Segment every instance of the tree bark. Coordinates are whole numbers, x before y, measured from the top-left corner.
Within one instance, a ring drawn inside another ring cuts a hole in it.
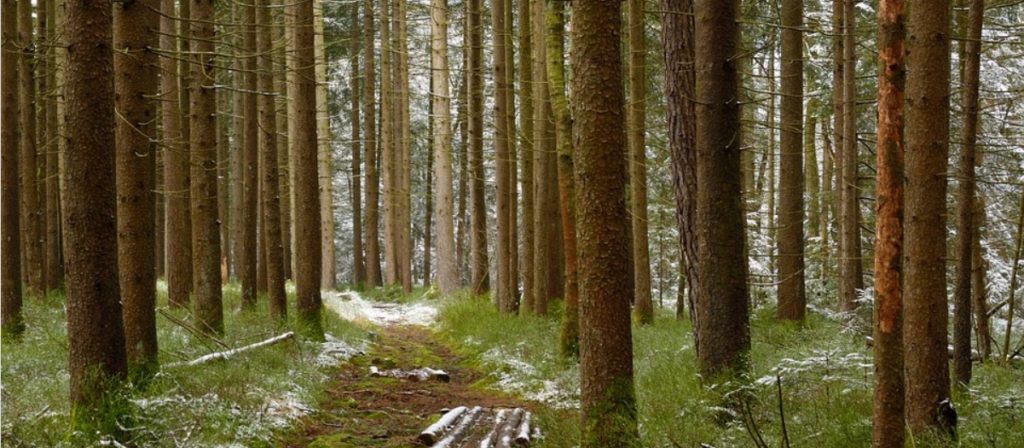
[[[38,295],[43,293],[43,269],[42,220],[44,216],[39,201],[41,190],[39,186],[39,163],[36,144],[36,94],[35,83],[36,69],[34,61],[36,49],[33,40],[32,5],[30,1],[23,1],[18,4],[18,38],[21,54],[19,74],[19,110],[20,118],[19,129],[21,156],[19,164],[21,171],[21,229],[23,233],[22,251],[24,259],[22,270],[26,295]]]
[[[469,43],[469,99],[468,108],[470,143],[469,147],[471,214],[470,262],[471,266],[471,284],[474,295],[480,295],[489,289],[489,271],[487,235],[487,207],[485,201],[486,195],[484,185],[486,175],[483,158],[483,118],[484,114],[483,97],[483,54],[481,4],[483,0],[467,0],[469,3],[467,39]]]
[[[394,138],[395,126],[395,112],[393,102],[394,77],[392,63],[394,48],[389,17],[391,4],[395,0],[383,0],[381,4],[380,19],[381,51],[380,112],[380,132],[381,172],[383,184],[384,232],[383,242],[384,246],[384,286],[390,286],[398,283],[397,248],[397,232],[395,218],[395,205],[396,193],[394,160],[395,150]]]
[[[676,205],[676,214],[682,265],[685,277],[686,293],[695,340],[697,336],[695,304],[699,282],[696,225],[696,196],[697,192],[696,159],[696,127],[695,92],[695,71],[694,64],[695,52],[693,6],[693,0],[662,0],[663,47],[666,72],[666,104],[669,135],[669,147],[672,159],[672,181]]]
[[[914,4],[908,29],[910,33],[907,48],[910,75],[907,80],[906,101],[907,106],[906,143],[907,177],[904,276],[905,309],[906,413],[908,426],[912,434],[919,436],[931,430],[953,431],[955,422],[948,422],[940,411],[939,402],[949,397],[950,389],[947,343],[948,309],[945,278],[946,272],[945,202],[947,187],[949,116],[949,52],[950,10],[948,2],[919,2]]]
[[[144,0],[138,3],[120,3],[113,6],[114,84],[117,114],[115,136],[116,146],[117,234],[117,258],[124,325],[125,345],[129,369],[143,375],[153,373],[157,367],[157,338],[155,313],[156,295],[154,225],[155,208],[156,130],[155,124],[156,106],[151,100],[158,92],[156,41],[155,29],[159,26],[159,0]]]
[[[314,0],[314,36],[316,91],[316,113],[318,141],[318,169],[320,190],[319,194],[321,211],[320,215],[322,232],[321,236],[322,258],[321,287],[325,289],[334,289],[337,281],[337,269],[335,245],[335,225],[333,189],[333,160],[328,106],[326,60],[324,37],[324,21],[322,0]]]
[[[538,314],[535,304],[535,287],[534,256],[535,252],[534,167],[533,161],[535,148],[534,125],[535,115],[534,110],[533,43],[532,45],[534,22],[531,0],[519,0],[518,6],[519,26],[519,73],[520,129],[519,152],[521,170],[520,183],[522,202],[522,217],[519,265],[523,285],[521,301],[522,312]]]
[[[162,120],[164,153],[166,262],[167,270],[168,300],[171,307],[185,307],[189,305],[192,286],[192,259],[190,194],[189,142],[184,132],[188,125],[182,123],[181,101],[188,89],[185,62],[180,62],[175,55],[179,51],[177,14],[186,17],[185,12],[175,12],[175,0],[162,0],[160,46],[168,55],[161,58],[161,95],[164,99],[162,107]],[[180,35],[187,35],[187,24],[181,24]],[[188,40],[181,37],[181,46],[186,47]]]
[[[644,0],[629,0],[629,98],[628,137],[630,164],[629,172],[631,200],[633,261],[635,314],[641,324],[653,324],[653,304],[651,300],[651,288],[650,257],[648,239],[645,130],[646,126],[646,38]]]
[[[738,47],[737,1],[698,0],[695,4],[696,129],[697,205],[696,222],[698,249],[699,282],[697,302],[698,368],[707,380],[721,374],[738,374],[746,370],[745,356],[750,347],[748,274],[746,265],[739,143],[736,136],[739,131],[738,75],[733,58]]]
[[[63,279],[61,247],[59,176],[60,135],[57,103],[63,87],[58,85],[56,73],[59,69],[57,62],[55,47],[58,43],[59,36],[57,19],[55,11],[55,0],[44,0],[46,10],[39,16],[48,18],[45,27],[45,41],[44,50],[47,68],[44,74],[48,88],[43,90],[46,96],[43,106],[45,111],[46,133],[44,133],[45,175],[45,214],[44,285],[46,290],[51,291],[60,287]],[[158,219],[157,237],[162,233]],[[158,272],[163,272],[159,267],[160,258],[157,258]]]
[[[366,189],[365,204],[366,210],[364,227],[366,232],[366,285],[371,288],[381,284],[380,247],[379,244],[379,181],[377,167],[376,112],[376,97],[375,92],[376,74],[374,66],[374,25],[373,0],[364,0],[364,14],[363,19],[364,41],[363,115],[365,117],[366,141],[364,146],[365,154],[365,175]]]
[[[626,146],[621,49],[622,16],[621,3],[598,0],[579,0],[573,6],[572,42],[574,140],[574,169],[579,227],[579,257],[587,262],[580,265],[580,358],[582,433],[581,447],[626,447],[639,446],[633,373],[631,326],[629,310],[633,290],[628,277],[628,259],[622,256],[628,246],[626,206],[623,193],[626,185]]]
[[[258,86],[259,92],[258,105],[260,164],[263,189],[262,202],[263,222],[262,237],[267,254],[266,261],[269,312],[272,317],[283,318],[287,313],[281,225],[281,212],[278,168],[276,93],[274,83],[272,21],[270,15],[271,1],[261,0],[256,6],[256,15],[258,67]]]
[[[433,143],[432,141],[436,186],[436,196],[434,200],[434,217],[437,227],[438,283],[441,293],[446,295],[452,293],[458,286],[458,278],[455,260],[453,209],[450,102],[447,33],[447,20],[448,8],[446,0],[433,0],[431,11],[431,46],[432,82],[433,89],[431,98],[434,112]]]
[[[514,7],[513,0],[505,0],[504,12],[505,16],[505,72],[506,76],[507,132],[509,183],[509,199],[509,217],[508,248],[509,290],[510,306],[517,314],[520,306],[519,275],[518,214],[518,174],[517,141],[515,89],[515,70],[514,43],[515,39],[513,27],[514,19],[513,15]]]
[[[397,155],[396,173],[398,177],[398,202],[399,246],[398,251],[399,277],[404,293],[412,292],[412,260],[414,251],[412,233],[411,200],[412,178],[410,108],[407,18],[407,0],[398,0],[396,13],[393,19],[397,24],[396,36],[398,51],[396,66],[396,83],[398,90],[398,125],[399,131],[396,135]],[[449,130],[449,143],[451,139]]]
[[[320,209],[318,201],[317,140],[315,97],[315,65],[313,27],[314,15],[313,0],[309,0],[287,5],[295,19],[292,36],[295,42],[296,90],[296,134],[294,140],[296,144],[292,152],[294,176],[293,190],[295,211],[295,234],[302,238],[296,238],[295,251],[297,266],[295,274],[297,310],[302,331],[310,338],[322,340],[320,283],[321,275],[321,240]]]
[[[491,20],[493,32],[493,76],[495,87],[493,112],[494,116],[494,149],[496,161],[497,227],[497,282],[495,294],[498,310],[504,313],[515,313],[515,309],[510,264],[511,251],[510,242],[512,231],[510,207],[511,189],[510,163],[511,157],[510,147],[508,89],[506,44],[508,37],[505,30],[505,0],[491,0]]]
[[[806,311],[806,297],[803,224],[804,220],[804,210],[803,133],[803,0],[783,0],[781,8],[782,31],[781,78],[781,94],[779,198],[778,223],[779,227],[778,250],[778,301],[777,318],[785,320],[803,321]]]
[[[855,0],[844,0],[843,27],[843,83],[842,134],[841,148],[842,153],[841,174],[841,212],[840,223],[841,228],[840,283],[839,298],[841,311],[854,311],[857,307],[856,292],[863,278],[859,240],[860,236],[858,202],[859,195],[858,182],[858,166],[856,122],[856,55]]]
[[[111,4],[104,2],[67,2],[65,35],[67,40],[66,110],[67,114],[66,147],[62,155],[64,195],[62,215],[65,232],[67,323],[70,399],[76,422],[102,423],[107,416],[101,405],[112,398],[115,383],[124,377],[127,369],[123,323],[117,271],[111,267],[117,265],[114,91]]]
[[[990,357],[993,339],[991,333],[988,311],[987,292],[985,274],[987,267],[983,255],[981,243],[981,230],[984,226],[985,214],[980,212],[984,210],[983,198],[979,197],[975,204],[975,231],[972,235],[972,306],[975,318],[977,335],[976,339],[980,356],[984,361]],[[976,152],[976,160],[980,161],[980,152]]]
[[[549,285],[552,271],[559,268],[559,263],[555,260],[558,245],[562,242],[557,230],[559,209],[557,170],[557,156],[552,149],[556,144],[552,136],[554,132],[547,69],[546,13],[544,0],[531,0],[532,30],[531,42],[533,94],[534,103],[533,132],[533,184],[534,190],[533,233],[533,277],[532,308],[537,315],[545,315],[553,292]],[[524,303],[526,295],[524,290]]]
[[[20,185],[19,172],[19,110],[18,95],[19,59],[16,37],[18,0],[3,0],[0,15],[2,22],[2,52],[0,52],[0,77],[0,87],[2,106],[0,129],[0,154],[2,158],[0,178],[2,185],[2,217],[0,217],[0,239],[3,245],[0,281],[0,290],[2,290],[2,323],[0,327],[5,337],[19,337],[25,329],[21,310],[22,306],[21,256],[19,196]]]
[[[972,314],[972,253],[974,234],[978,230],[975,221],[975,167],[978,124],[978,97],[980,62],[980,44],[984,12],[984,0],[971,0],[968,22],[968,33],[965,39],[965,54],[962,99],[964,110],[958,179],[959,180],[956,255],[956,278],[954,288],[954,341],[954,374],[956,383],[964,385],[970,383],[972,372],[971,350]]]
[[[363,144],[360,111],[360,104],[362,97],[362,90],[366,83],[366,78],[360,71],[360,54],[363,43],[359,26],[359,3],[353,3],[351,19],[352,27],[352,41],[350,52],[352,88],[351,93],[351,107],[350,114],[352,126],[351,168],[352,172],[351,202],[352,212],[352,224],[353,270],[352,281],[355,286],[366,282],[366,267],[363,248],[362,205],[362,186],[363,180],[361,174],[362,159],[361,154]],[[366,135],[372,134],[374,130],[368,127],[365,131]]]
[[[191,93],[190,117],[191,137],[191,193],[192,223],[194,316],[201,331],[216,334],[223,334],[223,314],[220,263],[220,248],[217,206],[216,109],[216,80],[214,76],[214,0],[188,0],[192,3],[191,8],[190,36],[193,43],[190,63]]]
[[[574,358],[580,354],[580,333],[581,329],[579,305],[580,301],[578,277],[577,257],[580,253],[577,246],[577,218],[573,139],[572,129],[573,123],[567,98],[564,61],[565,15],[564,2],[557,0],[548,0],[546,17],[547,33],[545,37],[547,45],[546,53],[549,94],[555,128],[557,155],[557,174],[560,216],[562,229],[562,249],[565,266],[564,290],[565,294],[565,309],[560,332],[560,351],[563,357]],[[549,284],[549,295],[553,295],[552,289]]]
[[[878,86],[878,112],[876,154],[877,159],[876,194],[875,286],[874,323],[873,327],[875,372],[872,441],[874,447],[902,447],[904,443],[904,367],[902,315],[902,270],[904,187],[903,111],[905,70],[904,57],[904,0],[886,0],[879,4],[878,19],[879,63]]]
[[[259,140],[257,96],[257,64],[255,14],[255,6],[251,3],[240,5],[244,25],[241,30],[242,36],[242,72],[243,92],[236,92],[236,96],[241,94],[242,110],[240,135],[243,165],[241,174],[243,188],[240,208],[241,241],[238,246],[241,251],[238,257],[239,275],[242,303],[246,307],[254,307],[256,303],[259,280],[258,268],[263,266],[259,261],[261,247],[258,222],[260,218],[259,210]]]

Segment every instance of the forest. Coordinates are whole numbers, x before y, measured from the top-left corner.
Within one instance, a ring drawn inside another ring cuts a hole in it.
[[[1024,253],[1024,1],[1003,0],[0,0],[0,182],[0,447],[665,447],[1023,447],[1024,439]]]

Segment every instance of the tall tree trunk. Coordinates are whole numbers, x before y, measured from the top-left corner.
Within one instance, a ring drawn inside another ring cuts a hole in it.
[[[2,216],[0,220],[0,236],[4,249],[0,255],[1,261],[0,289],[2,293],[2,323],[0,329],[5,337],[19,337],[24,331],[22,312],[21,251],[19,209],[19,182],[19,109],[18,94],[19,58],[16,37],[18,0],[3,0],[0,15],[2,22],[2,51],[0,55],[1,74],[0,87],[2,106],[0,129],[0,153],[2,157],[0,180],[2,184]]]
[[[431,248],[433,244],[432,235],[433,212],[435,206],[433,182],[434,177],[433,173],[435,168],[433,148],[435,119],[435,105],[432,98],[428,103],[428,115],[427,138],[430,148],[427,153],[427,167],[425,171],[426,205],[426,216],[424,220],[423,269],[423,282],[425,286],[431,285]],[[434,93],[435,89],[433,75],[434,71],[433,60],[429,65],[431,76],[429,83],[429,91]],[[456,264],[459,258],[458,246],[456,241]]]
[[[294,174],[293,195],[295,210],[295,234],[302,237],[296,239],[295,252],[297,267],[295,274],[297,310],[302,331],[313,339],[322,339],[320,283],[321,275],[321,240],[320,211],[318,197],[316,110],[315,99],[315,62],[313,29],[314,15],[313,0],[309,0],[287,5],[295,20],[292,35],[295,42],[296,84],[296,134],[293,138],[296,144],[291,154]]]
[[[622,17],[621,3],[598,0],[582,0],[574,3],[572,33],[573,101],[574,133],[574,168],[579,226],[579,257],[587,262],[580,265],[580,361],[582,430],[581,447],[639,447],[633,374],[633,357],[629,308],[633,291],[628,276],[628,259],[622,256],[628,246],[627,213],[623,192],[626,185],[626,147],[621,48]]]
[[[44,104],[46,116],[45,151],[45,211],[45,270],[44,275],[45,287],[47,291],[60,288],[63,276],[61,263],[59,175],[59,143],[61,134],[58,128],[57,99],[63,87],[58,85],[56,73],[59,69],[57,63],[55,46],[59,37],[55,9],[55,0],[45,0],[45,10],[43,16],[48,18],[45,33],[46,45],[44,45],[48,69],[44,74],[48,87]],[[159,256],[157,262],[157,272],[162,272]],[[162,230],[158,224],[156,231],[158,236],[162,235]],[[159,249],[162,242],[158,237],[157,242]],[[157,223],[163,223],[158,218]]]
[[[832,104],[833,114],[832,137],[833,149],[832,154],[833,172],[832,182],[829,186],[833,191],[832,209],[833,213],[833,227],[836,232],[836,251],[839,277],[836,282],[842,284],[843,263],[842,259],[845,255],[843,248],[845,226],[842,223],[843,205],[843,189],[842,177],[844,122],[843,81],[845,77],[844,52],[844,0],[832,0]],[[840,310],[846,310],[844,299],[841,295],[838,302]]]
[[[518,314],[520,304],[519,281],[518,215],[518,164],[516,142],[517,131],[515,117],[515,71],[513,17],[514,5],[512,0],[505,0],[504,12],[505,16],[505,69],[506,79],[507,131],[509,182],[509,207],[508,258],[510,307]]]
[[[675,195],[677,225],[681,255],[680,259],[685,279],[686,293],[695,340],[698,336],[695,307],[699,282],[696,224],[696,196],[697,192],[696,161],[696,115],[695,104],[692,100],[695,96],[695,75],[694,62],[695,52],[693,6],[693,0],[661,0],[663,49],[666,70],[665,87],[667,99],[666,103],[669,135],[669,146],[672,158],[672,182]]]
[[[234,254],[235,262],[233,273],[236,278],[241,284],[244,276],[251,275],[245,271],[250,253],[243,256],[243,251],[247,250],[242,246],[248,242],[245,237],[244,210],[246,206],[244,182],[247,178],[246,173],[244,142],[245,137],[243,121],[245,117],[245,106],[244,79],[247,75],[245,68],[244,45],[244,37],[246,33],[243,31],[235,34],[232,44],[234,54],[233,61],[232,83],[234,90],[232,94],[232,109],[231,130],[233,139],[230,157],[231,170],[233,174],[230,185],[231,207],[231,243]],[[232,19],[240,23],[243,21],[242,5],[235,2],[232,6]],[[251,281],[246,278],[245,282]]]
[[[497,227],[497,273],[496,298],[498,310],[505,313],[515,312],[510,263],[511,252],[510,243],[511,234],[510,211],[511,186],[510,181],[510,149],[508,89],[506,43],[508,37],[505,30],[505,0],[492,0],[491,9],[491,20],[493,31],[493,77],[495,86],[494,103],[494,148],[496,161]]]
[[[776,155],[776,140],[778,125],[778,119],[777,110],[778,106],[776,76],[776,48],[777,36],[776,31],[772,29],[770,38],[771,42],[769,51],[767,72],[768,92],[767,129],[768,133],[768,148],[764,155],[763,169],[767,169],[766,182],[767,186],[765,190],[767,207],[766,222],[766,235],[768,242],[766,249],[769,276],[777,275],[777,243],[778,239],[777,207],[776,172],[777,168]]]
[[[879,60],[877,142],[875,273],[874,342],[874,362],[875,366],[872,447],[904,447],[904,365],[902,315],[902,278],[904,158],[903,135],[904,81],[906,74],[904,59],[904,0],[885,0],[879,3],[878,19]]]
[[[243,187],[240,210],[241,240],[238,261],[243,306],[252,308],[256,304],[259,281],[258,269],[261,265],[259,261],[261,247],[258,222],[260,218],[259,210],[259,132],[257,120],[257,82],[255,8],[252,3],[240,5],[244,24],[241,29],[242,39],[243,92],[237,92],[242,95],[241,138],[240,149],[243,153],[242,182]]]
[[[18,17],[18,37],[21,54],[19,96],[20,105],[19,109],[20,117],[19,129],[21,154],[20,164],[21,172],[21,229],[23,233],[22,251],[25,262],[22,266],[27,295],[37,295],[43,293],[43,247],[41,237],[43,212],[40,206],[39,165],[36,143],[36,94],[35,83],[36,69],[34,61],[35,46],[33,40],[32,4],[28,1],[19,2]]]
[[[856,291],[862,283],[862,265],[860,257],[860,236],[858,202],[859,195],[858,182],[858,156],[856,124],[856,53],[855,0],[844,0],[843,27],[843,85],[842,130],[841,153],[841,176],[842,193],[840,199],[842,211],[840,221],[841,230],[840,281],[839,299],[841,311],[851,311],[857,308]]]
[[[467,206],[469,190],[468,161],[468,119],[467,91],[468,87],[468,45],[464,45],[462,51],[462,60],[457,102],[457,124],[459,131],[459,170],[457,200],[457,217],[455,242],[456,248],[456,267],[460,286],[466,283],[467,254],[466,239],[468,222],[467,213]],[[429,267],[429,253],[425,255],[425,267]],[[463,25],[465,27],[468,14],[464,14]],[[427,271],[423,277],[429,281],[430,275]],[[426,243],[424,247],[431,247]],[[433,197],[431,192],[428,198]],[[429,230],[426,236],[430,236]]]
[[[559,264],[553,261],[560,238],[552,229],[556,229],[558,219],[553,218],[558,214],[557,177],[557,156],[550,149],[556,144],[550,137],[554,130],[551,121],[551,102],[549,96],[549,84],[547,78],[547,54],[545,0],[531,0],[532,26],[531,49],[523,52],[532,53],[531,70],[534,107],[532,143],[533,151],[533,200],[534,210],[532,214],[533,222],[533,270],[532,281],[534,291],[525,290],[526,282],[524,276],[524,304],[528,293],[532,296],[532,310],[539,315],[545,315],[552,292],[549,287],[549,280],[553,265],[556,269]],[[524,213],[524,222],[528,214]]]
[[[374,27],[373,0],[364,0],[364,14],[363,18],[364,44],[363,113],[365,119],[366,139],[364,147],[365,151],[365,177],[366,189],[365,202],[366,212],[365,216],[366,276],[366,283],[367,287],[373,287],[381,284],[380,248],[379,243],[379,181],[377,167],[376,112],[375,106],[376,102],[375,88],[376,78],[374,66]]]
[[[290,102],[287,98],[288,87],[287,82],[288,75],[286,47],[278,45],[278,50],[275,54],[275,89],[278,94],[277,105],[277,116],[278,156],[277,160],[280,198],[281,234],[284,273],[285,279],[293,279],[294,260],[292,246],[293,239],[292,222],[293,211],[292,205],[289,146],[289,123],[291,119],[289,113],[289,106]],[[284,11],[279,11],[274,19],[274,41],[279,42],[286,40],[285,23],[287,22]]]
[[[350,117],[352,125],[351,167],[352,173],[351,201],[352,213],[352,224],[353,270],[352,281],[355,286],[366,282],[366,268],[363,249],[362,206],[362,182],[361,171],[362,159],[361,154],[363,145],[360,112],[360,104],[362,97],[362,89],[366,83],[366,79],[360,71],[360,54],[362,50],[363,38],[360,33],[359,20],[359,3],[353,3],[351,16],[352,32],[350,53],[351,73],[352,84]],[[367,128],[364,133],[372,134],[375,130]]]
[[[187,36],[188,23],[183,23],[179,32],[177,16],[186,17],[188,1],[182,2],[182,12],[175,13],[175,0],[163,0],[160,22],[160,48],[168,54],[160,59],[161,69],[162,123],[163,132],[166,206],[165,215],[168,300],[172,308],[188,307],[192,285],[192,263],[189,149],[189,142],[184,130],[190,126],[182,123],[182,100],[187,101],[187,65],[176,56],[179,51],[186,52],[188,40],[182,37],[180,50],[177,36]]]
[[[535,300],[535,284],[534,260],[535,246],[534,213],[534,142],[534,99],[533,54],[534,48],[532,43],[534,23],[531,0],[519,0],[518,6],[519,24],[519,58],[520,144],[519,153],[522,172],[520,176],[520,185],[522,196],[522,217],[520,253],[518,270],[522,275],[523,286],[521,302],[522,311],[528,313],[536,313]]]
[[[574,358],[580,354],[580,335],[581,327],[579,306],[580,302],[577,261],[578,252],[576,222],[577,218],[573,139],[572,129],[573,121],[570,115],[565,76],[564,49],[566,14],[564,2],[557,0],[548,0],[546,18],[547,29],[546,40],[546,55],[549,95],[555,127],[557,155],[557,173],[560,215],[562,230],[562,249],[565,266],[564,290],[565,308],[560,335],[560,351],[563,357]],[[549,295],[553,295],[552,289],[549,284]]]
[[[489,271],[487,235],[487,207],[485,202],[486,194],[484,186],[486,175],[483,158],[483,118],[484,114],[483,97],[483,54],[481,4],[483,0],[467,0],[469,3],[468,22],[469,62],[469,99],[468,108],[470,143],[469,147],[471,214],[471,241],[470,256],[472,289],[475,295],[480,295],[489,289]]]
[[[781,8],[782,31],[780,168],[779,199],[778,278],[779,284],[777,317],[781,319],[803,321],[806,310],[806,299],[803,221],[804,223],[803,125],[803,0],[783,0]]]
[[[67,117],[66,148],[62,155],[64,196],[62,215],[65,232],[67,323],[71,405],[77,422],[85,427],[115,421],[107,412],[118,412],[102,406],[113,398],[116,382],[125,376],[127,368],[123,322],[117,271],[111,267],[117,265],[114,96],[111,4],[104,2],[72,2],[66,2],[67,75],[66,84]]]
[[[451,294],[458,286],[458,277],[455,263],[454,228],[452,216],[453,209],[451,139],[450,132],[451,125],[450,111],[448,54],[447,35],[447,19],[448,9],[446,0],[433,0],[431,11],[431,39],[432,93],[431,97],[434,116],[432,133],[434,166],[437,185],[433,211],[437,229],[437,251],[439,268],[438,283],[442,294]]]
[[[744,222],[741,186],[740,149],[735,136],[739,132],[738,73],[732,60],[738,47],[737,1],[720,2],[711,0],[697,0],[695,4],[695,66],[700,68],[696,73],[696,130],[697,202],[696,224],[698,244],[699,284],[697,302],[698,368],[707,379],[719,374],[738,373],[745,370],[745,354],[750,348],[748,275],[745,255]]]
[[[651,301],[650,258],[648,240],[645,130],[646,126],[646,38],[644,0],[629,0],[629,98],[628,137],[630,168],[629,172],[631,200],[632,232],[635,313],[639,322],[643,324],[653,323],[653,305]]]
[[[398,96],[400,133],[398,133],[399,143],[398,149],[399,163],[397,167],[400,181],[398,185],[400,193],[398,200],[399,210],[399,228],[400,244],[398,253],[399,257],[400,279],[404,292],[409,293],[412,289],[412,268],[413,248],[411,206],[412,173],[411,150],[410,102],[408,56],[407,15],[407,0],[398,0],[398,10],[396,15],[398,48],[397,69],[399,94]],[[449,143],[451,138],[449,133]]]
[[[287,313],[283,256],[279,183],[277,136],[277,117],[273,65],[273,39],[270,12],[272,4],[270,0],[261,0],[256,6],[256,15],[258,67],[258,84],[259,94],[258,103],[260,166],[263,189],[262,201],[263,221],[262,237],[267,255],[266,262],[269,312],[272,317],[283,318]]]
[[[818,117],[817,101],[811,100],[807,102],[803,131],[804,177],[807,197],[809,201],[807,205],[807,236],[813,236],[819,232],[821,217],[821,209],[820,205],[823,197],[819,172],[816,141]]]
[[[201,331],[219,334],[223,333],[223,316],[220,262],[220,249],[217,206],[216,109],[216,80],[214,74],[214,0],[191,0],[190,36],[193,43],[190,63],[191,93],[190,122],[191,132],[191,191],[192,225],[194,314]]]
[[[993,340],[990,329],[985,274],[987,267],[983,256],[981,242],[981,230],[984,226],[985,215],[981,212],[985,209],[983,198],[979,197],[975,204],[975,231],[972,235],[972,304],[977,335],[976,339],[979,353],[984,361],[990,357]],[[976,149],[976,160],[981,161],[980,152]]]
[[[389,11],[393,0],[383,0],[381,3],[380,20],[381,48],[380,101],[381,112],[380,137],[381,166],[383,185],[384,227],[384,285],[389,286],[396,284],[398,280],[397,252],[396,254],[397,232],[395,218],[395,203],[396,195],[394,159],[395,151],[394,137],[395,125],[395,118],[393,100],[394,77],[392,63],[394,43],[391,37],[391,31]]]
[[[332,145],[328,110],[326,58],[324,38],[324,21],[322,0],[314,0],[314,35],[315,43],[316,97],[318,148],[318,169],[320,181],[320,199],[322,236],[321,234],[322,260],[321,286],[325,289],[334,289],[336,285],[337,269],[335,249],[335,219],[334,214]]]
[[[950,10],[948,2],[915,2],[908,29],[910,33],[907,46],[908,66],[912,70],[907,80],[906,96],[907,112],[906,130],[907,188],[906,192],[907,216],[904,237],[906,244],[904,262],[905,313],[906,395],[907,425],[913,435],[919,436],[933,429],[955,432],[955,422],[948,420],[940,405],[941,401],[949,398],[950,389],[947,341],[948,310],[946,284],[946,215],[945,204],[947,185],[946,172],[948,168],[949,102],[949,54]]]
[[[978,97],[980,62],[980,42],[983,24],[984,0],[971,0],[968,24],[968,34],[965,39],[965,55],[962,100],[964,111],[962,130],[962,142],[959,161],[958,215],[956,253],[956,278],[954,288],[954,357],[953,362],[956,383],[965,385],[970,382],[972,374],[971,347],[972,315],[972,253],[974,234],[977,230],[975,223],[975,167],[978,124]]]
[[[155,311],[156,297],[154,225],[155,207],[154,188],[157,150],[155,120],[156,106],[152,99],[158,92],[156,41],[157,35],[151,32],[159,26],[159,0],[144,0],[139,3],[116,3],[113,8],[114,84],[117,114],[116,129],[117,250],[120,293],[123,310],[125,346],[130,369],[146,376],[156,370],[158,352]]]

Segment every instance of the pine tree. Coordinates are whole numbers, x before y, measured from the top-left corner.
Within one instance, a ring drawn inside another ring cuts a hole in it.
[[[278,166],[277,129],[276,93],[274,85],[272,20],[270,16],[271,0],[262,0],[255,6],[257,35],[256,55],[258,53],[258,83],[259,163],[263,184],[262,204],[263,220],[262,237],[267,253],[267,278],[269,311],[272,317],[283,317],[287,314],[281,224],[281,213]]]
[[[366,214],[365,212],[366,282],[367,287],[373,287],[381,284],[381,271],[378,227],[379,223],[379,182],[377,166],[376,111],[375,103],[376,99],[375,90],[376,76],[374,60],[374,25],[373,0],[364,0],[364,14],[363,18],[364,42],[363,113],[365,119],[366,139],[364,147],[365,153],[365,181],[366,185],[365,202]]]
[[[485,202],[484,182],[486,177],[483,158],[483,53],[481,5],[482,0],[468,0],[469,6],[466,35],[469,46],[468,66],[469,76],[469,100],[468,104],[469,126],[469,150],[471,210],[470,264],[471,268],[471,285],[474,295],[480,295],[489,289],[489,271],[487,235],[487,208]]]
[[[0,280],[2,292],[2,335],[17,337],[24,331],[24,324],[21,310],[22,306],[21,257],[19,210],[19,129],[18,125],[19,109],[18,96],[19,58],[15,38],[18,18],[16,11],[19,2],[15,0],[3,0],[0,15],[2,22],[2,51],[0,55],[1,74],[0,87],[2,94],[2,123],[0,127],[0,149],[2,157],[2,173],[0,177],[2,184],[2,217],[0,217],[0,239],[3,245]]]
[[[178,34],[187,35],[187,23],[182,24],[179,32],[176,15],[186,16],[188,1],[182,1],[182,12],[175,11],[175,0],[162,0],[160,24],[160,47],[167,55],[160,58],[161,70],[161,95],[164,99],[161,112],[162,138],[164,146],[165,214],[168,301],[172,307],[188,307],[192,287],[192,261],[189,152],[189,143],[186,131],[189,126],[182,123],[182,107],[187,101],[187,66],[173,55],[179,50]],[[187,49],[187,39],[181,39],[182,52]]]
[[[447,34],[448,9],[446,0],[433,0],[431,11],[431,46],[432,84],[434,90],[431,96],[434,111],[432,153],[434,160],[435,177],[437,184],[433,213],[437,228],[437,251],[439,267],[438,282],[442,294],[451,294],[458,286],[458,277],[455,262],[453,207],[450,103]]]
[[[777,316],[781,319],[802,321],[806,311],[806,300],[803,223],[804,219],[804,187],[802,127],[803,123],[803,0],[783,0],[781,7],[782,30],[781,117],[778,227],[779,226],[778,250],[779,261],[778,270],[778,303]]]
[[[492,0],[491,9],[491,19],[493,34],[492,64],[494,84],[494,144],[496,172],[495,176],[497,195],[497,282],[495,294],[498,309],[505,313],[512,313],[516,311],[514,303],[512,271],[510,266],[512,225],[510,221],[511,193],[511,170],[510,166],[512,154],[510,146],[508,77],[507,43],[508,36],[505,29],[505,0]]]
[[[635,305],[637,320],[642,324],[653,324],[653,305],[651,299],[651,287],[650,258],[648,239],[647,200],[646,147],[645,133],[646,127],[646,42],[644,18],[644,0],[630,0],[629,5],[629,104],[628,129],[630,188],[631,201],[633,261]]]

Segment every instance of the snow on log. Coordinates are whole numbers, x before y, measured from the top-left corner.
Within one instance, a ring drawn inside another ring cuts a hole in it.
[[[461,416],[467,409],[465,406],[460,406],[450,410],[441,417],[422,432],[418,437],[420,441],[427,445],[433,444],[437,439],[443,435],[447,428],[453,424],[457,418]]]
[[[471,410],[464,414],[461,420],[450,430],[446,436],[432,446],[432,448],[450,448],[458,445],[466,436],[468,431],[476,421],[482,411],[481,406],[476,406]]]
[[[212,353],[187,362],[178,362],[166,364],[165,367],[170,368],[185,366],[195,366],[218,360],[226,360],[240,353],[275,344],[294,337],[294,332],[289,331],[280,335],[270,338],[266,340],[245,346],[225,351]]]
[[[503,424],[509,415],[509,411],[506,409],[499,409],[494,420],[494,425],[487,435],[482,438],[479,444],[479,448],[492,448],[495,444],[499,432]]]
[[[531,413],[528,411],[524,413],[515,435],[515,443],[520,446],[529,446],[531,441]]]
[[[370,375],[376,377],[389,377],[393,378],[417,381],[437,380],[443,382],[450,382],[450,376],[446,371],[426,367],[410,370],[395,369],[383,370],[375,366],[371,366],[369,370]]]
[[[497,448],[511,448],[515,439],[516,432],[525,412],[522,408],[515,408],[508,419],[505,425],[501,428],[497,442]]]

